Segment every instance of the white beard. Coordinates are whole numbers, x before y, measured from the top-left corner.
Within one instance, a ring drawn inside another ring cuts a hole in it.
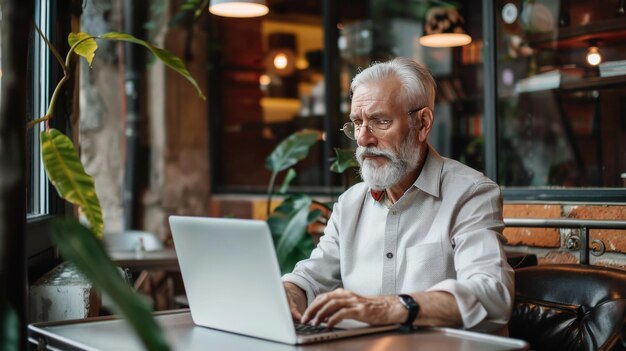
[[[359,146],[356,151],[356,157],[360,167],[360,173],[363,180],[372,190],[384,190],[396,184],[409,173],[417,167],[420,160],[420,146],[413,146],[416,136],[416,131],[412,130],[402,144],[398,153],[389,150],[381,149],[374,147],[363,147]],[[365,156],[383,156],[389,160],[384,164],[380,165],[374,160],[365,159]]]

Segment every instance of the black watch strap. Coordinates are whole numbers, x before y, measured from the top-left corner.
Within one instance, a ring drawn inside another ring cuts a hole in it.
[[[408,310],[408,315],[406,320],[402,325],[403,329],[411,330],[413,327],[413,323],[417,317],[419,313],[420,307],[418,303],[409,295],[405,294],[398,295],[401,304]]]

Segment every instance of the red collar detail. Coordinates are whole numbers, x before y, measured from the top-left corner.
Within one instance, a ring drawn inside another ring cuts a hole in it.
[[[381,202],[384,200],[386,194],[385,190],[375,191],[377,190],[370,190],[370,193],[373,198],[378,202],[380,203]]]

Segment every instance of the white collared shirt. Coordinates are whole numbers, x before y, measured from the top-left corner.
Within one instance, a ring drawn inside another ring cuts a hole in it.
[[[493,331],[506,326],[511,313],[514,283],[514,272],[507,262],[502,244],[505,240],[501,233],[504,226],[502,219],[502,200],[499,186],[480,173],[456,161],[442,157],[430,146],[427,159],[419,176],[410,189],[395,203],[388,208],[375,199],[366,184],[360,183],[352,187],[339,197],[320,242],[309,258],[298,263],[293,272],[284,276],[283,280],[295,283],[306,292],[309,305],[317,295],[340,287],[365,295],[383,295],[432,291],[447,291],[455,297],[466,329]]]

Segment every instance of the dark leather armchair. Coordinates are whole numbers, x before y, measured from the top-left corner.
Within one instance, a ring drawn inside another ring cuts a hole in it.
[[[626,272],[611,268],[576,265],[540,265],[516,270],[516,291],[514,307],[509,326],[510,336],[528,341],[534,350],[626,350]]]

